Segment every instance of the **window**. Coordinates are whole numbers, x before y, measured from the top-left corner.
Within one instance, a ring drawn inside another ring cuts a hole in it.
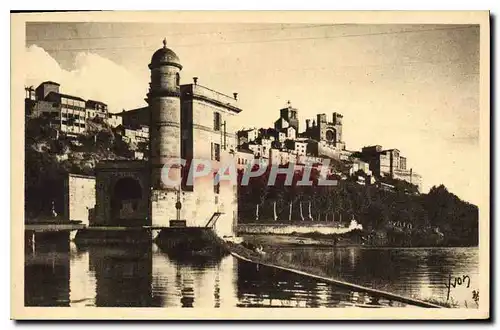
[[[180,77],[179,73],[176,73],[176,86],[179,86],[180,84]]]
[[[221,117],[220,113],[216,112],[214,112],[214,130],[216,131],[220,131],[221,127]]]
[[[212,160],[220,161],[220,144],[214,143],[212,143]]]
[[[214,192],[215,194],[219,194],[220,192],[220,181],[218,179],[218,173],[216,173],[218,172],[214,173]]]
[[[406,158],[402,157],[400,159],[400,167],[402,170],[406,170]]]

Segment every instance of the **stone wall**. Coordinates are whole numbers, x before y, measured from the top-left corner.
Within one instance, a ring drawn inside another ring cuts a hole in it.
[[[342,234],[353,230],[353,228],[340,226],[333,224],[327,224],[310,223],[306,224],[300,225],[276,224],[238,224],[237,229],[238,235],[249,234],[266,234],[289,235],[293,233],[298,233],[302,234],[309,233],[334,234]]]
[[[181,192],[180,198],[182,207],[180,213],[180,220],[185,220],[188,227],[204,227],[215,212],[219,212],[223,213],[217,221],[214,230],[220,236],[233,236],[237,219],[237,201],[236,186],[232,185],[228,182],[221,182],[220,193],[216,195],[213,192],[213,185],[196,185],[194,191],[187,191]],[[176,220],[176,211],[175,204],[177,200],[177,192],[172,191],[152,190],[151,204],[152,226],[167,227],[170,225],[170,220]]]
[[[81,221],[82,224],[89,225],[89,215],[95,207],[96,201],[96,179],[92,176],[85,176],[73,174],[69,174],[66,181],[66,192],[67,190],[64,214],[65,218],[72,221]]]

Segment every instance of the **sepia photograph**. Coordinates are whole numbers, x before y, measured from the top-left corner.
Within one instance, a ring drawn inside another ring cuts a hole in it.
[[[12,210],[11,229],[12,269],[12,319],[484,319],[490,317],[490,76],[490,12],[248,12],[92,12],[11,14],[12,169]],[[268,308],[284,308],[277,314]]]

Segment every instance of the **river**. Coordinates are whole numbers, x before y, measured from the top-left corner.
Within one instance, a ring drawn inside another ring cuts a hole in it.
[[[97,246],[81,247],[72,243],[41,245],[33,249],[25,249],[25,305],[30,306],[181,307],[302,307],[410,307],[402,303],[331,285],[290,273],[240,261],[231,256],[216,259],[204,257],[180,257],[161,250],[156,245],[111,247]],[[282,253],[292,260],[306,257],[312,260],[324,260],[321,264],[330,275],[355,283],[408,296],[424,298],[433,297],[446,300],[448,276],[468,275],[472,281],[469,288],[459,287],[451,289],[450,296],[452,300],[471,308],[475,307],[471,292],[477,285],[478,250],[474,248],[438,249],[379,249],[354,247],[332,249],[292,248],[283,249]]]

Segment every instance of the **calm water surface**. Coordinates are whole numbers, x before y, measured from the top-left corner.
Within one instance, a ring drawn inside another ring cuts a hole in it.
[[[27,248],[25,255],[25,305],[30,306],[95,306],[170,307],[380,307],[388,306],[409,307],[404,304],[316,281],[297,275],[240,261],[231,256],[215,259],[198,257],[182,258],[163,251],[155,245],[123,247],[97,246],[81,247],[71,243],[59,243]],[[329,260],[323,265],[331,274],[356,283],[407,295],[442,296],[446,290],[443,279],[447,278],[449,272],[456,274],[468,274],[476,286],[477,272],[477,249],[375,249],[345,248],[335,249],[285,249],[284,252],[292,260],[301,256],[314,254],[313,259]],[[457,293],[456,289],[451,294],[455,297]]]
[[[461,307],[474,308],[478,307],[473,295],[473,291],[478,291],[479,284],[478,271],[478,248],[474,247],[458,248],[367,248],[359,247],[329,248],[280,248],[279,252],[282,259],[294,264],[299,264],[321,269],[322,273],[334,278],[376,289],[399,294],[403,296],[424,299],[435,299],[448,302]],[[454,285],[456,276],[463,280],[467,275],[470,279],[470,285],[467,276],[465,282],[450,288],[448,296],[449,277]]]

